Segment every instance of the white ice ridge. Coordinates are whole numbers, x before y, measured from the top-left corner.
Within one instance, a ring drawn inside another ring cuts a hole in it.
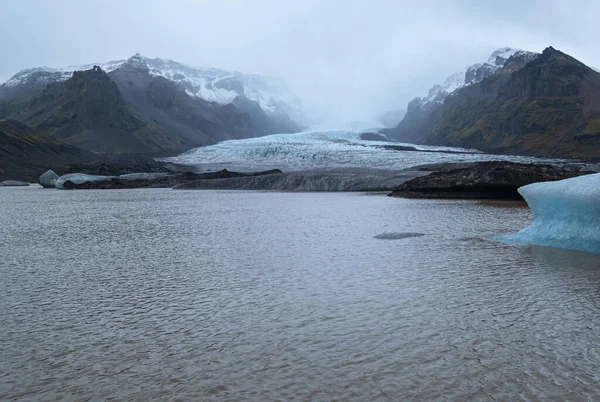
[[[506,241],[527,244],[531,244],[600,253],[600,174],[592,174],[584,176],[553,182],[534,183],[520,188],[519,192],[527,202],[533,213],[534,219],[531,225],[515,234],[503,236],[499,239]]]

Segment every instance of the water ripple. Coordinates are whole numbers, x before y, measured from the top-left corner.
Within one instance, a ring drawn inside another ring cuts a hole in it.
[[[530,246],[513,246],[485,240],[491,236],[514,231],[531,219],[528,209],[509,205],[495,206],[463,201],[420,201],[351,194],[307,194],[152,190],[63,192],[25,189],[0,189],[0,202],[7,207],[0,216],[0,322],[0,400],[104,399],[133,400],[443,400],[591,400],[600,399],[600,323],[600,255]],[[390,242],[373,239],[373,232],[387,235],[428,234]]]

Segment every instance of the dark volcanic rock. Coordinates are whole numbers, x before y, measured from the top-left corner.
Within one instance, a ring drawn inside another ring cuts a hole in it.
[[[519,187],[537,182],[552,181],[565,179],[591,173],[579,171],[572,169],[546,165],[523,164],[510,162],[481,162],[472,166],[437,172],[410,180],[404,183],[391,193],[389,196],[409,198],[440,198],[463,199],[504,199],[517,200],[522,199],[517,191]]]

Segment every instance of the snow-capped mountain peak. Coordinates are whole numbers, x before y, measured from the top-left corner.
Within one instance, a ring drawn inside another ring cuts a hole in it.
[[[523,50],[508,47],[504,47],[496,50],[492,53],[488,59],[487,63],[493,65],[497,66],[502,67],[506,60],[516,53]]]
[[[236,97],[241,96],[258,103],[266,113],[274,115],[285,115],[295,121],[300,122],[304,120],[301,103],[294,95],[283,81],[275,78],[218,69],[216,68],[194,67],[170,60],[157,58],[147,58],[138,53],[126,60],[119,60],[106,63],[98,63],[60,68],[41,67],[23,70],[14,75],[2,87],[7,89],[22,86],[35,86],[42,87],[53,82],[64,81],[70,78],[74,71],[91,69],[96,64],[108,73],[124,66],[147,69],[152,76],[161,76],[174,82],[190,96],[221,104],[232,103]]]
[[[487,62],[474,64],[467,67],[463,70],[448,77],[442,85],[436,85],[430,89],[426,97],[421,98],[421,105],[424,106],[431,103],[443,103],[446,97],[459,89],[479,82],[489,76],[496,74],[512,56],[519,57],[526,62],[533,60],[539,54],[518,49],[507,47],[495,50],[489,57]]]
[[[39,67],[26,69],[19,72],[14,75],[1,86],[11,88],[23,85],[31,85],[33,84],[46,85],[52,82],[63,81],[70,79],[74,71],[87,70],[92,69],[95,65],[100,66],[105,72],[110,72],[121,66],[125,61],[122,60],[118,61],[113,61],[106,63],[95,63],[77,66],[69,66],[62,68]]]

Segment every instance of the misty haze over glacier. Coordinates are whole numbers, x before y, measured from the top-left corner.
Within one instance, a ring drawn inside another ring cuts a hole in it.
[[[236,0],[174,1],[127,1],[81,2],[70,0],[59,0],[51,3],[33,0],[25,13],[18,0],[6,0],[0,18],[0,31],[6,56],[0,68],[0,81],[5,81],[19,70],[38,66],[59,67],[125,59],[138,52],[145,56],[171,59],[190,65],[208,66],[278,77],[285,80],[303,103],[308,115],[331,128],[353,122],[369,122],[373,117],[392,109],[404,109],[411,98],[426,95],[429,88],[467,65],[485,60],[494,49],[506,46],[539,52],[549,44],[566,51],[589,65],[600,65],[600,58],[590,37],[597,37],[600,31],[593,18],[600,10],[600,5],[590,1],[561,2],[557,1],[509,1],[483,4],[473,1],[422,1],[418,3],[402,1],[340,2],[263,0],[248,2]],[[81,15],[95,18],[75,18]]]

